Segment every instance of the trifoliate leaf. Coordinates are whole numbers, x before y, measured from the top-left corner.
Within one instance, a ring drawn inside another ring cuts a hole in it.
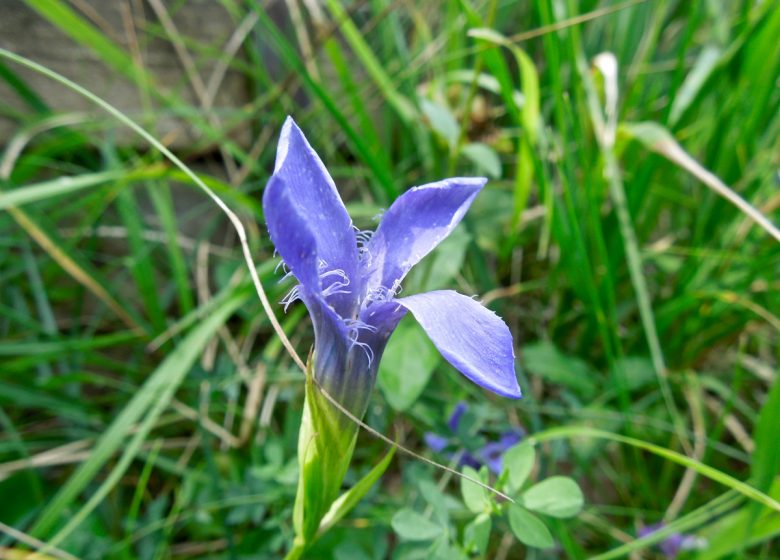
[[[576,516],[582,509],[584,502],[583,494],[576,482],[569,477],[553,476],[538,483],[526,491],[522,496],[522,502],[525,507],[536,512],[559,518],[566,518]]]
[[[471,511],[475,513],[482,513],[488,503],[485,489],[471,481],[461,477],[461,491],[466,507]],[[477,480],[482,480],[480,474],[475,470],[468,466],[464,466],[462,471],[464,475]]]
[[[553,546],[553,538],[550,532],[543,522],[525,509],[517,505],[511,505],[508,514],[509,524],[513,534],[523,543],[530,547],[539,548],[549,548]]]
[[[536,452],[532,444],[528,442],[521,442],[508,450],[503,457],[503,468],[507,475],[507,479],[510,492],[516,492],[521,488],[529,476],[534,465]]]
[[[432,540],[442,533],[443,528],[420,514],[410,509],[404,508],[395,513],[391,521],[391,526],[401,539],[412,541],[425,541]]]

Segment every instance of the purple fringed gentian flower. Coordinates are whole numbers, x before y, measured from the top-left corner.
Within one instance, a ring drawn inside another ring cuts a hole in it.
[[[471,451],[463,449],[458,449],[456,436],[458,432],[461,419],[468,409],[468,405],[464,402],[460,402],[456,406],[447,423],[452,436],[445,437],[430,431],[424,435],[424,440],[427,446],[434,452],[440,453],[450,448],[447,455],[452,458],[458,455],[458,466],[467,465],[478,470],[483,465],[487,465],[490,471],[497,475],[501,474],[503,467],[503,456],[505,452],[520,442],[525,434],[522,430],[514,429],[503,432],[496,441],[490,441],[475,451]]]
[[[296,124],[288,117],[281,132],[274,171],[263,194],[263,206],[270,237],[290,274],[299,281],[284,303],[288,304],[299,298],[306,304],[314,325],[315,339],[311,375],[325,391],[358,418],[364,415],[383,351],[392,332],[407,311],[415,317],[444,357],[460,372],[475,383],[502,396],[518,398],[522,395],[515,376],[513,346],[510,331],[500,318],[469,297],[445,289],[396,299],[401,283],[411,268],[432,250],[456,227],[487,179],[479,178],[453,178],[413,188],[399,197],[386,212],[373,236],[356,230],[325,167]],[[298,454],[302,465],[301,484],[318,488],[320,493],[300,487],[294,517],[301,542],[313,539],[319,523],[338,494],[354,446],[356,426],[308,389]]]
[[[375,233],[370,237],[356,230],[325,167],[291,117],[286,119],[277,150],[275,170],[264,191],[263,206],[270,236],[289,271],[300,282],[286,302],[299,297],[307,306],[315,327],[315,377],[329,393],[356,415],[363,415],[385,344],[402,317],[410,311],[445,358],[471,381],[500,395],[519,399],[521,395],[514,371],[514,355],[511,334],[501,319],[471,298],[446,289],[397,299],[400,283],[412,267],[440,243],[456,227],[486,181],[482,178],[454,178],[416,187],[401,195],[384,215]]]

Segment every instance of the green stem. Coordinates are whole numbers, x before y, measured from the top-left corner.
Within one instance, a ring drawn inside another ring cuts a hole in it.
[[[296,537],[294,540],[291,548],[286,555],[284,560],[297,560],[302,557],[306,547],[306,545],[301,537]]]

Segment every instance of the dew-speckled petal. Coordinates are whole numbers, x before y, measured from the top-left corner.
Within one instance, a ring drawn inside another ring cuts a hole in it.
[[[271,177],[263,193],[263,204],[267,226],[271,240],[280,256],[300,283],[312,294],[321,294],[321,284],[319,276],[317,256],[317,240],[305,219],[298,211],[298,207],[292,199],[292,192],[281,177],[275,175]]]
[[[511,333],[502,319],[473,299],[453,291],[444,290],[414,295],[393,301],[411,312],[444,357],[467,378],[482,387],[502,396],[513,398],[521,398],[521,392],[516,378],[514,366],[514,353]]]
[[[367,246],[367,251],[370,258],[364,259],[367,286],[369,290],[379,287],[392,288],[401,281],[411,268],[439,244],[458,224],[478,193],[486,183],[485,178],[453,178],[413,188],[401,195],[387,211]]]
[[[337,282],[344,283],[344,276],[349,279],[349,285],[333,295],[326,295],[326,298],[343,317],[351,314],[361,290],[361,284],[358,269],[358,253],[355,233],[351,220],[331,178],[322,162],[292,118],[288,117],[284,124],[278,144],[275,168],[272,180],[276,180],[287,190],[289,204],[285,211],[294,210],[296,217],[285,224],[285,217],[273,204],[274,199],[264,195],[264,210],[267,220],[277,219],[277,240],[281,235],[294,237],[298,234],[294,230],[302,222],[307,226],[315,241],[316,248],[314,260],[320,274],[330,271],[340,271],[329,276],[323,276],[326,293],[328,285]],[[277,244],[277,248],[287,262],[288,259]],[[270,181],[266,191],[272,186]]]
[[[300,295],[307,307],[315,325],[315,331],[319,334],[325,331],[331,332],[340,339],[346,340],[346,328],[343,321],[322,295],[320,273],[317,263],[317,245],[315,236],[305,219],[297,212],[297,207],[291,200],[291,192],[280,177],[273,176],[267,185],[264,194],[264,205],[267,209],[266,220],[270,237],[280,255],[300,284]]]

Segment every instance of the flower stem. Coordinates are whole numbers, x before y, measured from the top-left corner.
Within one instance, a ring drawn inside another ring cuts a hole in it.
[[[285,560],[297,560],[302,557],[303,552],[304,553],[306,546],[302,538],[296,537],[294,540],[291,548],[285,556]]]
[[[293,541],[292,547],[284,558],[284,560],[298,560],[303,554],[306,549],[306,544],[301,537],[296,537]]]

